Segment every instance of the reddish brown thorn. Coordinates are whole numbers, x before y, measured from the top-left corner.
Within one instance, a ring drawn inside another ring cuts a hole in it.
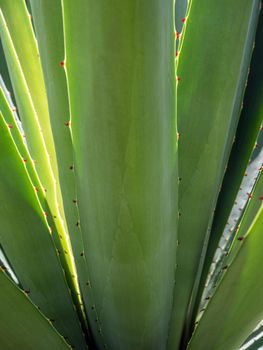
[[[7,125],[9,129],[12,129],[13,128],[12,124],[9,124]]]
[[[65,126],[70,127],[71,123],[70,121],[69,121],[65,123]]]
[[[186,22],[186,18],[182,18],[181,22],[182,20],[182,23],[185,23]]]
[[[247,193],[249,199],[253,198],[252,197],[252,194],[251,193]]]
[[[177,82],[181,81],[181,77],[180,76],[176,76],[176,81],[179,81]]]
[[[259,200],[263,201],[263,196],[261,196],[260,198],[259,196]]]
[[[179,39],[181,35],[181,33],[180,32],[176,32],[176,39]]]
[[[180,56],[179,55],[179,51],[176,51],[176,57]]]
[[[48,213],[46,212],[44,212],[44,216],[47,217],[48,215]]]
[[[181,133],[177,132],[177,140],[181,139],[180,138],[180,134]]]
[[[23,159],[23,162],[26,163],[27,163],[27,159]]]
[[[16,112],[17,110],[16,106],[15,108],[14,106],[12,109],[13,112]]]
[[[35,189],[35,192],[39,192],[39,190],[36,186],[34,189]]]
[[[60,66],[63,67],[65,66],[65,61],[64,60],[60,62]]]

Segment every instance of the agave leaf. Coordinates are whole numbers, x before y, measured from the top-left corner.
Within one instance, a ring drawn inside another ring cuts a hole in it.
[[[188,338],[188,328],[199,282],[200,274],[205,253],[214,210],[224,172],[236,129],[253,43],[253,35],[259,10],[259,1],[242,1],[228,0],[214,2],[212,7],[210,1],[201,0],[192,3],[183,42],[182,48],[179,54],[178,71],[179,80],[177,95],[178,129],[180,134],[179,147],[179,174],[180,178],[179,193],[179,206],[180,216],[178,225],[179,243],[177,258],[177,267],[175,279],[174,302],[168,345],[168,349],[178,348],[184,325],[186,325],[184,338]],[[181,346],[183,350],[185,346],[183,338]]]
[[[0,331],[1,347],[6,350],[21,349],[21,350],[34,349],[44,350],[48,348],[57,350],[70,349],[61,335],[60,336],[51,324],[30,300],[5,274],[4,272],[0,270],[0,297],[1,301],[0,306]]]
[[[0,73],[2,78],[5,82],[6,87],[9,94],[12,95],[12,99],[14,102],[14,98],[12,86],[8,71],[7,65],[4,53],[1,41],[0,39]]]
[[[27,165],[23,161],[10,134],[14,128],[5,123],[1,111],[0,116],[0,131],[1,135],[0,142],[0,170],[1,178],[0,189],[2,204],[0,208],[1,223],[0,242],[18,278],[26,292],[49,319],[54,319],[56,328],[65,336],[67,336],[72,344],[77,344],[85,348],[85,343],[83,339],[82,334],[70,295],[56,251],[45,215],[39,201],[36,191],[26,170],[25,169]]]
[[[261,264],[262,260],[262,236],[263,214],[263,207],[262,204],[260,210],[243,241],[240,242],[240,248],[232,263],[227,269],[223,278],[207,307],[196,329],[188,348],[189,350],[194,349],[194,350],[203,349],[204,339],[207,347],[217,350],[226,349],[233,350],[238,348],[246,338],[247,334],[252,331],[255,327],[263,318],[263,306],[262,291],[263,287],[262,270]]]
[[[259,199],[261,197],[263,186],[262,171],[258,172],[259,164],[262,165],[263,145],[261,147],[261,151],[256,159],[254,159],[254,164],[250,164],[249,168],[251,172],[245,179],[245,181],[249,180],[254,182],[249,194],[249,199],[246,204],[235,226],[228,232],[224,232],[225,243],[223,238],[219,244],[219,248],[216,253],[214,259],[214,265],[210,270],[203,295],[200,307],[200,313],[197,318],[196,323],[205,309],[208,302],[213,294],[216,287],[220,282],[226,268],[232,262],[240,247],[240,243],[244,238],[249,228],[260,210],[261,202]],[[256,165],[256,179],[254,179],[255,174],[255,170],[253,169]],[[237,198],[237,202],[241,202],[240,198]],[[245,192],[246,200],[248,196]],[[248,178],[252,176],[252,179]]]
[[[246,91],[244,98],[242,110],[235,140],[222,186],[222,189],[219,196],[216,210],[208,246],[200,283],[199,288],[199,295],[197,298],[195,314],[202,294],[212,260],[232,207],[237,194],[248,163],[254,148],[263,119],[262,114],[263,110],[262,106],[263,94],[263,68],[262,64],[263,42],[263,13],[261,12],[258,24],[258,28],[255,42],[255,46],[250,67]]]
[[[73,152],[70,128],[64,128],[65,124],[70,118],[68,96],[65,72],[63,68],[64,52],[64,43],[61,2],[50,0],[33,0],[31,4],[32,13],[44,76],[49,104],[49,111],[52,130],[56,149],[57,159],[59,167],[59,177],[65,212],[75,261],[78,274],[78,278],[84,302],[86,308],[90,309],[94,303],[93,296],[90,288],[88,284],[89,278],[83,244],[81,228],[77,224],[79,220],[78,207],[75,182],[75,178],[73,166]],[[90,317],[89,322],[93,323],[95,328],[95,317]]]
[[[227,264],[231,263],[238,250],[240,246],[240,241],[242,241],[246,234],[248,230],[258,213],[260,209],[261,205],[261,200],[263,200],[262,194],[263,192],[263,180],[262,171],[261,169],[259,177],[257,181],[254,189],[251,195],[252,197],[247,206],[236,233],[235,238],[231,246],[227,259]]]
[[[263,346],[263,328],[262,321],[261,321],[258,327],[247,337],[245,341],[240,348],[240,350],[256,350],[260,349],[260,346]]]
[[[73,290],[77,290],[76,279],[71,277],[76,275],[69,242],[64,214],[60,190],[58,185],[58,181],[54,176],[51,164],[51,159],[56,159],[50,155],[47,146],[49,139],[44,139],[44,132],[40,123],[40,119],[37,114],[33,101],[31,92],[28,85],[20,62],[7,26],[1,10],[0,11],[0,32],[3,45],[16,98],[18,105],[19,112],[27,138],[27,144],[29,148],[31,156],[36,163],[36,169],[43,188],[46,193],[46,198],[53,215],[56,219],[55,221],[57,232],[60,234],[56,241],[59,242],[58,249],[62,244],[62,255],[66,255],[61,259],[66,262],[63,266],[67,274],[70,285]],[[5,8],[1,2],[1,8]],[[14,4],[22,3],[15,1]],[[27,14],[25,19],[28,20]]]
[[[189,6],[190,0],[175,0],[175,23],[176,31],[177,33],[181,33],[186,18],[188,6]]]
[[[21,115],[24,122],[25,133],[29,134],[28,144],[33,156],[38,159],[39,155],[35,147],[36,140],[32,139],[33,137],[32,132],[40,138],[40,129],[45,141],[45,146],[49,155],[52,166],[52,170],[57,180],[57,168],[56,157],[52,133],[49,120],[48,106],[42,70],[37,46],[30,17],[26,7],[25,1],[15,0],[0,0],[0,5],[10,36],[12,39],[12,44],[24,78],[24,83],[28,89],[27,94],[31,100],[34,110],[35,118],[30,118],[30,120],[25,120],[26,118]],[[11,64],[9,56],[7,62],[11,79],[14,82],[14,75]],[[2,29],[2,38],[5,51],[6,51],[5,36]],[[22,97],[20,90],[19,101]],[[18,91],[16,95],[18,100]]]
[[[109,2],[102,1],[64,0],[63,7],[66,58],[65,63],[69,93],[78,200],[85,252],[95,299],[94,309],[98,315],[101,329],[92,329],[96,337],[101,334],[107,346],[114,349],[163,348],[167,337],[169,315],[171,307],[176,245],[177,198],[175,92],[173,0],[153,0],[149,8],[149,2],[144,0],[139,2],[116,0]]]

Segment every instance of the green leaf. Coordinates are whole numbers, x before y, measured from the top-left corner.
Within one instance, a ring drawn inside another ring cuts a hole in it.
[[[1,301],[0,306],[0,331],[1,347],[6,350],[20,349],[23,350],[31,349],[46,350],[47,348],[59,350],[70,349],[62,337],[57,332],[47,319],[39,312],[36,306],[32,304],[30,300],[0,269],[0,297]]]
[[[24,49],[21,63],[16,49],[21,46],[19,39],[20,32],[14,19],[10,14],[10,10],[17,10],[21,23],[22,28],[21,31],[28,40],[24,41],[35,53],[31,52],[33,61],[38,56],[32,30],[27,24],[29,20],[24,4],[20,1],[15,0],[10,8],[10,2],[1,0],[0,31],[2,41],[16,98],[18,105],[19,112],[26,135],[27,144],[30,151],[31,156],[36,163],[36,169],[44,191],[46,192],[46,198],[52,214],[56,218],[55,222],[56,228],[59,235],[56,239],[58,249],[62,245],[61,261],[66,272],[68,281],[73,291],[78,289],[76,283],[74,262],[72,258],[70,245],[67,232],[66,222],[64,216],[64,212],[60,190],[56,173],[52,167],[53,162],[56,162],[54,152],[49,150],[49,146],[52,148],[53,139],[45,132],[42,123],[46,123],[45,129],[48,129],[49,120],[44,115],[44,110],[40,118],[30,90],[31,86],[26,79],[27,74],[30,78],[29,81],[38,79],[43,72],[38,73],[23,71],[22,66],[24,60],[28,60]],[[5,20],[2,13],[2,7],[5,11],[5,13],[10,20],[9,24],[15,31],[13,34],[17,45],[15,47]],[[40,94],[39,99],[43,100],[47,97]],[[25,34],[22,30],[25,26]]]
[[[188,328],[196,295],[214,211],[224,172],[229,155],[238,121],[239,113],[252,50],[253,39],[259,7],[259,1],[233,0],[225,0],[214,2],[212,7],[209,0],[192,1],[190,12],[187,18],[187,25],[179,57],[178,74],[179,78],[177,96],[178,129],[180,134],[179,147],[179,174],[180,178],[179,193],[179,208],[180,216],[178,226],[179,244],[177,258],[177,268],[175,278],[174,303],[167,349],[173,349],[179,347],[183,329],[187,333],[182,337],[188,339]],[[181,348],[185,348],[185,342],[183,338]]]
[[[63,200],[65,213],[76,266],[78,274],[78,278],[85,306],[88,310],[94,303],[93,297],[90,289],[87,285],[89,278],[86,265],[81,230],[76,224],[79,220],[77,199],[75,185],[75,178],[74,171],[71,169],[73,165],[73,152],[70,128],[65,127],[65,123],[70,120],[68,96],[65,73],[63,68],[59,63],[64,60],[64,45],[62,15],[61,3],[59,1],[47,0],[35,0],[31,2],[33,18],[43,70],[49,104],[49,111],[52,130],[54,138],[59,169],[59,179]],[[94,317],[88,321],[95,323]]]
[[[236,136],[235,142],[232,149],[231,154],[219,197],[210,236],[199,289],[199,295],[197,298],[196,307],[197,309],[212,260],[228,218],[237,194],[248,163],[254,148],[263,119],[263,108],[262,104],[263,96],[263,68],[262,64],[263,42],[263,14],[261,13],[258,24],[254,50],[251,62],[247,85],[243,103],[243,108],[241,114]]]
[[[56,251],[45,215],[41,206],[34,186],[26,170],[27,163],[24,163],[10,135],[13,131],[13,127],[5,123],[1,111],[0,113],[0,132],[1,136],[0,141],[0,172],[1,176],[0,191],[2,204],[0,208],[1,225],[0,240],[3,249],[24,289],[30,296],[36,305],[40,307],[44,314],[50,319],[55,319],[54,325],[64,336],[68,336],[71,343],[81,346],[85,349],[85,343],[82,334],[70,295]],[[55,227],[51,227],[54,232]]]
[[[198,325],[191,341],[187,349],[193,350],[203,349],[205,340],[205,347],[217,350],[225,349],[234,350],[238,348],[246,338],[247,334],[249,334],[263,318],[263,305],[262,292],[263,288],[262,269],[262,236],[263,214],[263,207],[261,204],[261,208],[245,239],[241,242],[241,246],[236,257],[228,268],[223,278],[214,295],[208,305]]]
[[[177,197],[177,183],[175,99],[173,0],[153,0],[149,8],[149,1],[115,0],[109,2],[88,0],[63,0],[66,57],[65,66],[68,82],[78,201],[81,228],[83,233],[85,253],[90,274],[90,283],[94,293],[96,310],[101,329],[93,329],[96,339],[100,331],[107,347],[115,349],[163,348],[166,341],[172,298],[176,245]]]

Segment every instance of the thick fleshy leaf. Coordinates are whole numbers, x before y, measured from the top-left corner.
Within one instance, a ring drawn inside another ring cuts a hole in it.
[[[65,126],[70,121],[69,110],[69,106],[65,72],[63,68],[64,52],[64,45],[62,15],[62,10],[60,1],[46,0],[32,0],[31,5],[33,19],[44,76],[49,104],[49,110],[51,125],[53,133],[59,169],[59,174],[60,186],[62,194],[66,219],[78,274],[78,278],[82,292],[84,303],[87,309],[94,304],[93,297],[87,283],[89,279],[83,245],[81,229],[77,224],[79,220],[78,209],[73,162],[73,152],[70,128]],[[95,322],[95,319],[89,320]]]
[[[203,349],[205,339],[206,347],[218,350],[224,349],[233,350],[237,349],[243,342],[246,338],[247,334],[253,330],[263,317],[263,305],[262,292],[263,288],[262,267],[262,238],[263,216],[263,206],[261,205],[260,211],[249,231],[248,234],[241,243],[241,246],[231,265],[227,269],[223,278],[214,295],[208,305],[196,329],[192,339],[188,347],[189,350],[199,350]]]
[[[109,2],[88,0],[63,0],[66,53],[65,66],[68,83],[77,186],[78,204],[80,212],[80,223],[84,239],[84,248],[90,275],[90,281],[95,297],[94,309],[98,315],[99,330],[93,329],[96,339],[100,333],[107,347],[116,349],[163,348],[166,342],[169,318],[171,308],[176,246],[177,196],[177,175],[176,152],[174,43],[173,0],[153,0],[149,7],[149,1],[115,0]]]
[[[62,350],[70,349],[63,338],[57,332],[51,324],[49,320],[44,317],[39,311],[36,306],[32,304],[30,300],[0,269],[0,330],[1,348],[7,350],[19,349],[23,350],[30,349],[46,350],[47,348],[51,349]]]
[[[242,110],[235,140],[222,186],[219,196],[208,246],[200,283],[199,288],[199,294],[197,298],[194,315],[196,313],[214,255],[219,243],[223,230],[226,225],[243,177],[247,166],[253,152],[261,125],[263,121],[263,67],[262,63],[263,45],[263,14],[261,10],[255,42],[255,46],[250,66],[250,70]],[[249,193],[246,193],[247,198],[249,198]]]
[[[63,336],[67,336],[72,344],[77,344],[85,349],[85,343],[82,334],[70,295],[50,232],[50,229],[45,218],[46,213],[41,206],[36,192],[40,191],[33,184],[26,169],[27,164],[23,160],[16,147],[11,136],[13,130],[13,126],[5,123],[1,110],[0,115],[0,131],[1,135],[0,142],[0,168],[1,180],[0,184],[1,202],[0,210],[1,224],[0,241],[3,249],[26,293],[28,293],[36,305],[40,307],[44,314],[50,319],[54,319],[54,324]]]
[[[175,281],[173,315],[171,321],[168,349],[174,349],[179,347],[183,329],[184,333],[181,348],[185,348],[188,337],[189,325],[199,282],[203,262],[217,198],[233,141],[240,112],[241,104],[252,51],[254,35],[259,8],[259,1],[235,0],[214,1],[212,6],[209,0],[192,1],[190,12],[187,18],[187,25],[181,50],[178,54],[178,84],[177,99],[178,129],[180,134],[179,147],[179,209],[180,215],[178,225],[179,244],[177,256],[177,265]]]

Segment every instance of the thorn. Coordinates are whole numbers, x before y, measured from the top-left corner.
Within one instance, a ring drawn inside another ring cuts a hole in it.
[[[27,163],[27,159],[23,159],[23,162],[26,163]]]
[[[181,22],[182,20],[182,23],[185,23],[186,22],[186,18],[182,18]]]
[[[30,294],[30,290],[24,290],[24,292],[27,296],[28,295]]]
[[[226,270],[228,267],[228,265],[225,265],[222,269],[222,270]]]
[[[17,108],[16,107],[12,107],[11,111],[12,110],[14,112],[18,111],[17,110]]]
[[[63,67],[65,66],[65,61],[63,60],[60,62],[60,66]]]
[[[76,226],[79,227],[80,226],[80,222],[78,221],[77,220]]]
[[[245,237],[241,236],[236,239],[239,241],[243,241],[245,239],[243,238]]]
[[[179,55],[179,51],[176,51],[176,57],[180,56]]]
[[[176,39],[179,39],[181,35],[181,33],[180,32],[176,32]]]
[[[74,170],[74,165],[72,165],[68,168],[71,170]]]
[[[71,123],[70,121],[69,121],[65,123],[65,126],[70,127]]]
[[[75,204],[78,202],[76,201],[78,200],[74,199],[71,201]]]
[[[84,252],[81,252],[80,255],[81,256],[83,257],[84,256]]]
[[[45,217],[48,217],[48,213],[44,211],[45,212],[43,212]]]
[[[35,188],[34,186],[35,192],[39,192],[39,190],[36,186]]]
[[[7,124],[8,128],[11,129],[13,128],[12,124]]]
[[[181,81],[181,77],[180,76],[176,76],[176,81],[179,81],[177,82]]]
[[[181,139],[180,138],[180,134],[181,133],[177,132],[177,140]]]
[[[262,201],[263,201],[263,196],[259,197],[259,200]]]

